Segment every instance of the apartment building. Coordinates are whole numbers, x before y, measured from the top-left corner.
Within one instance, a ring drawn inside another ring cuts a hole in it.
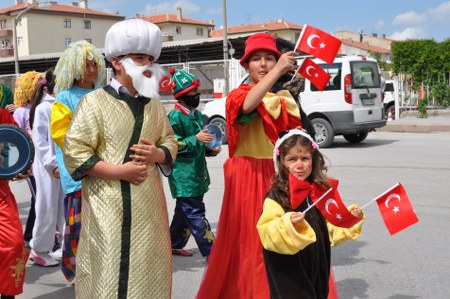
[[[37,2],[34,0],[15,0],[15,4],[10,6],[0,8],[0,58],[14,57],[13,28],[16,21],[17,43],[17,52],[19,60],[28,56],[39,54],[58,53],[63,52],[68,45],[73,41],[84,39],[95,45],[96,47],[103,48],[105,35],[108,29],[115,23],[126,18],[116,14],[89,9],[87,0],[81,0],[78,2],[72,2],[72,5],[63,5],[53,1],[43,2]]]
[[[171,14],[167,13],[148,16],[137,15],[137,17],[141,18],[158,26],[161,30],[163,34],[163,42],[185,40],[208,39],[210,31],[216,26],[211,22],[204,22],[189,18],[183,17],[181,7],[176,7],[176,14]]]

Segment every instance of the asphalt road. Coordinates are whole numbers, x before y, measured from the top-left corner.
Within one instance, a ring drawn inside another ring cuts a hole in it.
[[[360,144],[353,145],[338,136],[333,147],[321,150],[329,159],[329,175],[340,180],[340,194],[346,204],[356,203],[361,206],[399,181],[403,184],[419,218],[420,222],[393,236],[388,233],[375,203],[365,208],[366,220],[363,226],[363,234],[357,241],[345,243],[332,250],[332,262],[339,293],[341,298],[375,298],[404,299],[427,298],[439,299],[449,298],[450,290],[448,279],[450,272],[450,257],[448,249],[450,245],[450,205],[448,185],[450,174],[450,133],[410,133],[376,132],[370,134],[367,140]],[[74,289],[64,279],[58,268],[44,268],[33,265],[30,261],[27,267],[27,273],[24,293],[16,298],[69,299],[74,298]],[[205,263],[191,237],[187,247],[195,252],[194,257],[173,257],[173,299],[194,298],[200,282]],[[223,177],[222,166],[227,156],[227,147],[224,145],[223,152],[217,157],[207,159],[213,185],[205,198],[207,214],[213,228],[217,227],[223,191]],[[29,194],[26,182],[11,183],[18,201],[22,223],[26,221],[29,203]],[[164,179],[170,218],[174,207],[174,202],[171,198]]]

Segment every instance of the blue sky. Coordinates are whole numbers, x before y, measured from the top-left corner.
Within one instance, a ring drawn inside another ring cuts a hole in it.
[[[333,32],[345,30],[356,32],[360,29],[366,34],[378,33],[397,40],[414,39],[434,39],[439,42],[450,37],[450,1],[436,0],[381,0],[375,1],[359,0],[345,0],[341,1],[331,0],[314,1],[290,0],[227,0],[227,22],[228,26],[243,24],[261,23],[282,18],[287,21],[301,25],[308,24],[329,32]],[[174,13],[177,6],[182,7],[183,16],[203,21],[213,20],[217,29],[223,24],[222,17],[222,0],[187,0],[175,1],[135,0],[88,0],[89,8],[111,12],[119,11],[122,16],[131,17],[137,14],[148,15],[160,13]],[[68,4],[73,1],[59,0],[60,4]]]

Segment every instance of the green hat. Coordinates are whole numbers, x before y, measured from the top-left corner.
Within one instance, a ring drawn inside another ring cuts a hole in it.
[[[193,75],[183,70],[177,70],[173,68],[172,67],[169,71],[172,76],[173,87],[172,91],[174,95],[175,99],[177,99],[182,95],[196,88],[201,85],[200,81]]]

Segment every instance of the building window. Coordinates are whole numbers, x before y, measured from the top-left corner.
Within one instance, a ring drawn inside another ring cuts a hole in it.
[[[23,44],[23,37],[17,37],[17,44],[18,46],[22,46]]]
[[[197,28],[197,36],[203,36],[203,28]]]
[[[72,39],[70,38],[65,38],[65,47],[67,48],[70,44],[72,41]]]
[[[5,29],[6,28],[6,24],[7,20],[6,19],[2,19],[1,21],[0,19],[0,27],[1,29]]]
[[[176,28],[176,32],[177,34],[181,34],[181,25],[177,25]]]
[[[71,28],[71,19],[64,19],[64,28]]]
[[[87,29],[91,29],[91,20],[84,20],[84,28]]]
[[[92,39],[85,39],[87,42],[92,44]]]

